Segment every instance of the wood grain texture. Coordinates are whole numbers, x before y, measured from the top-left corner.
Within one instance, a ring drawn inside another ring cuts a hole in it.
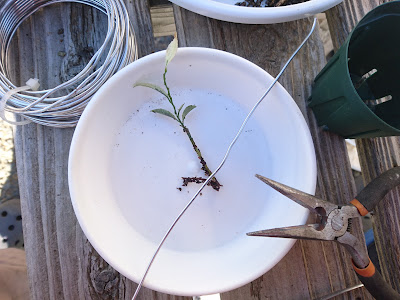
[[[222,294],[222,300],[241,299],[308,299],[318,297],[355,285],[358,281],[350,263],[350,259],[344,248],[330,242],[302,241],[296,244],[286,257],[271,270],[259,279],[237,290]],[[303,20],[283,24],[267,25],[247,25],[224,22],[200,16],[175,6],[174,12],[180,46],[198,46],[215,48],[239,55],[257,64],[274,76],[280,69],[311,28],[312,20]],[[281,84],[288,90],[302,111],[309,125],[315,146],[318,166],[318,180],[317,195],[336,203],[346,203],[351,200],[355,192],[355,187],[343,139],[335,135],[322,131],[317,125],[311,111],[306,108],[306,101],[310,94],[312,81],[325,64],[324,51],[317,31],[288,68],[280,80]],[[343,296],[347,299],[372,299],[365,290],[360,289]],[[359,223],[354,228],[363,240]]]
[[[373,220],[375,243],[377,250],[383,276],[396,290],[400,292],[400,190],[398,187],[388,194],[375,210]],[[359,155],[364,182],[366,184],[383,172],[391,168],[400,164],[400,141],[399,137],[389,137],[385,138],[363,139],[357,140],[357,148]],[[327,12],[328,21],[334,45],[336,50],[344,42],[348,35],[362,17],[376,6],[390,1],[384,0],[357,0],[352,1],[346,0],[341,4]]]
[[[125,1],[130,20],[134,28],[137,41],[139,58],[154,52],[154,46],[153,29],[151,21],[150,9],[149,0],[123,0]]]
[[[31,299],[131,299],[137,285],[121,275],[106,263],[92,247],[84,235],[75,217],[69,196],[67,170],[69,149],[74,129],[56,129],[33,124],[16,128],[15,144],[20,187],[23,220]],[[43,88],[54,87],[68,78],[84,67],[91,55],[91,48],[96,51],[102,43],[107,29],[107,19],[102,13],[83,4],[53,4],[38,12],[21,26],[14,40],[10,54],[14,67],[10,72],[13,82],[19,85],[34,76],[39,78]],[[148,2],[136,0],[126,3],[134,24],[139,41],[139,52],[141,56],[151,53],[154,47]],[[171,296],[144,289],[137,299],[185,300],[190,298]]]
[[[151,13],[152,24],[153,24],[154,37],[158,37],[170,35],[174,35],[176,31],[173,13],[173,9],[171,5],[159,5],[161,6],[152,7],[150,11]]]

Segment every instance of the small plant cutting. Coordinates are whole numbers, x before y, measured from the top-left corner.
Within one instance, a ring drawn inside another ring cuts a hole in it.
[[[134,87],[141,86],[153,89],[165,96],[172,107],[172,111],[162,108],[158,108],[151,111],[154,113],[160,114],[175,120],[186,134],[191,143],[194,150],[202,166],[202,169],[208,177],[212,174],[200,150],[196,144],[188,128],[185,124],[185,119],[190,112],[196,108],[195,104],[186,106],[184,102],[178,109],[174,102],[169,89],[166,78],[168,65],[176,55],[178,47],[178,42],[176,34],[173,40],[168,46],[166,51],[165,68],[163,75],[163,81],[165,89],[154,84],[143,82],[138,82],[134,84]],[[182,177],[183,181],[183,186],[187,186],[189,182],[198,183],[202,183],[206,181],[206,179],[201,177]],[[214,190],[219,191],[220,187],[222,186],[215,177],[208,183]]]

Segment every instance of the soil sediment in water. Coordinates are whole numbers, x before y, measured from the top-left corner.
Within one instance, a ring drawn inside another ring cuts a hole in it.
[[[244,1],[238,2],[234,5],[249,7],[274,7],[283,6],[301,3],[305,2],[310,0],[268,0],[264,2],[263,0],[246,0]]]

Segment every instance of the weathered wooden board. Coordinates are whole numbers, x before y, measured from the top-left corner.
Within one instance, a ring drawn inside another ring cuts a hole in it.
[[[151,7],[151,16],[153,27],[154,37],[160,37],[164,36],[173,35],[176,31],[174,19],[173,14],[173,10],[172,5],[159,5],[161,6]]]
[[[306,299],[318,297],[355,285],[358,281],[350,263],[350,259],[344,248],[330,242],[301,241],[297,243],[285,258],[269,272],[257,280],[237,290],[222,294],[222,300],[239,299]],[[302,20],[284,24],[268,25],[252,25],[234,24],[215,20],[200,16],[175,6],[175,17],[179,41],[181,46],[196,46],[216,48],[236,54],[248,59],[268,71],[271,75],[276,75],[287,59],[307,34],[311,27],[312,20]],[[280,81],[297,103],[308,121],[313,138],[316,150],[318,169],[318,180],[317,195],[336,203],[346,203],[351,200],[355,192],[354,183],[343,139],[335,135],[323,131],[318,127],[312,114],[306,107],[306,101],[310,94],[312,81],[325,64],[324,51],[317,31],[308,43],[291,64]],[[370,294],[363,289],[358,289],[343,297],[351,299],[370,299]],[[356,224],[356,230],[363,239],[360,229],[360,224]]]
[[[377,249],[383,277],[400,293],[400,190],[398,187],[388,194],[375,210],[373,219],[375,242]],[[363,178],[365,183],[369,182],[384,171],[400,164],[400,141],[399,137],[390,137],[386,138],[362,139],[357,140],[357,149],[359,154]],[[334,46],[337,50],[361,18],[372,9],[378,5],[390,1],[384,0],[363,0],[351,1],[345,0],[342,4],[328,11],[327,16]]]
[[[69,148],[74,129],[57,129],[31,124],[16,128],[15,143],[20,187],[26,251],[31,294],[31,299],[131,299],[136,285],[111,268],[94,250],[79,227],[70,202],[67,177],[67,167]],[[21,26],[14,41],[10,55],[15,67],[11,71],[13,83],[19,85],[34,76],[40,79],[42,88],[54,87],[84,67],[90,57],[84,54],[88,47],[96,49],[101,45],[107,29],[107,19],[102,13],[83,5],[62,3],[52,5],[38,12]],[[139,55],[143,56],[152,52],[154,48],[154,43],[148,3],[146,0],[127,1],[127,8],[134,24],[139,42]],[[190,299],[185,297],[175,297],[143,289],[138,299]]]

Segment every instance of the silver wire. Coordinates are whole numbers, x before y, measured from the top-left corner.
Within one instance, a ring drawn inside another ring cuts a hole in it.
[[[365,285],[361,283],[354,286],[347,288],[344,289],[324,296],[320,298],[314,300],[328,300],[340,295],[341,295],[348,292],[364,286]]]
[[[8,52],[12,38],[23,21],[43,7],[56,3],[69,2],[81,3],[95,8],[107,15],[108,23],[108,30],[103,44],[96,52],[85,67],[74,77],[52,89],[15,93],[7,102],[5,110],[21,116],[33,122],[43,125],[55,127],[75,127],[80,116],[87,104],[100,87],[115,73],[133,61],[137,59],[137,45],[133,27],[129,20],[128,12],[122,0],[18,0],[20,1],[9,0],[0,11],[0,96],[17,87],[7,78],[8,72],[14,63],[8,60]],[[56,93],[64,96],[52,96]]]
[[[212,179],[218,172],[222,167],[226,161],[229,155],[232,148],[236,142],[243,131],[248,121],[254,112],[270,91],[274,86],[289,64],[304,45],[309,38],[312,34],[316,26],[317,22],[317,18],[315,18],[311,29],[307,36],[296,50],[291,56],[285,64],[279,73],[273,81],[265,92],[255,104],[244,120],[240,128],[230,144],[221,162],[214,172],[213,172],[201,186],[174,221],[167,231],[159,244],[150,261],[142,278],[137,287],[132,300],[136,299],[147,275],[156,257],[165,241],[177,223],[186,211],[191,205],[200,193],[204,188]]]

